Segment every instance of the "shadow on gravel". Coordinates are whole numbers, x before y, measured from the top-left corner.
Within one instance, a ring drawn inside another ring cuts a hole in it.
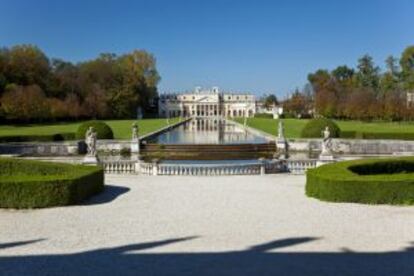
[[[103,204],[111,202],[121,195],[130,191],[130,188],[120,186],[106,185],[105,186],[104,191],[98,195],[94,196],[82,203],[79,204],[82,205],[90,205]]]
[[[268,252],[268,251],[313,241],[319,238],[311,237],[302,237],[277,240],[264,244],[253,246],[243,251],[176,253],[167,252],[165,253],[139,252],[141,250],[154,248],[174,243],[189,241],[196,237],[177,238],[147,243],[135,244],[111,248],[106,248],[70,254],[20,256],[0,257],[0,275],[138,275],[278,275],[396,275],[413,275],[414,269],[414,247],[412,246],[404,250],[378,253],[370,252],[351,252],[347,250],[343,252]]]
[[[21,246],[33,243],[39,242],[44,240],[46,239],[36,239],[32,240],[22,241],[17,242],[5,243],[0,243],[0,251],[1,249],[5,249],[7,248]],[[1,267],[0,270],[1,272]]]

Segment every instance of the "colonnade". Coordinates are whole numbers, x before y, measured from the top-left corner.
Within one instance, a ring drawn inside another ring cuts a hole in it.
[[[228,108],[222,105],[218,104],[182,104],[182,105],[173,109],[167,111],[169,117],[254,117],[254,108],[250,107],[245,108],[235,107],[230,107]]]

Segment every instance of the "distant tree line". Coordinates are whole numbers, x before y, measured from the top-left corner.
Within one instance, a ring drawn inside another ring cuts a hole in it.
[[[137,107],[147,108],[149,104],[157,95],[157,85],[160,79],[156,66],[155,57],[143,50],[135,50],[130,53],[118,56],[114,54],[106,53],[100,55],[95,59],[74,64],[60,59],[49,59],[38,47],[31,45],[18,45],[13,47],[0,49],[0,116],[2,120],[27,122],[38,121],[65,120],[74,120],[86,118],[132,118],[136,116]]]
[[[316,115],[332,118],[364,120],[414,120],[414,102],[410,104],[407,97],[410,93],[414,93],[414,46],[406,48],[399,59],[389,55],[385,62],[386,70],[382,71],[375,65],[372,56],[365,55],[358,60],[357,68],[351,68],[345,65],[339,66],[331,71],[321,69],[308,75],[308,84],[303,91],[295,91],[291,97],[284,102],[285,111],[296,114],[310,111]]]

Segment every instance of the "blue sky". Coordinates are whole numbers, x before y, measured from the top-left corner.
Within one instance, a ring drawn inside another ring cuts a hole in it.
[[[37,44],[48,56],[61,58],[75,62],[93,58],[102,52],[123,53],[136,49],[145,49],[155,55],[162,80],[159,86],[159,91],[178,91],[191,89],[195,86],[218,86],[225,90],[251,91],[258,94],[273,93],[283,96],[306,83],[307,74],[319,68],[332,69],[338,65],[355,66],[358,58],[366,53],[370,53],[381,67],[388,54],[399,55],[407,45],[414,45],[414,0],[334,0],[246,1],[226,0],[190,1],[186,0],[110,1],[92,1],[0,0],[0,46],[10,46],[23,43]]]

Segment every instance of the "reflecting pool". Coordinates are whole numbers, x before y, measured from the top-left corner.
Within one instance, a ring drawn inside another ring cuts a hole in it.
[[[222,119],[193,119],[179,126],[165,132],[148,140],[149,143],[166,144],[255,144],[268,143],[269,141],[264,137],[250,132],[230,121]]]

